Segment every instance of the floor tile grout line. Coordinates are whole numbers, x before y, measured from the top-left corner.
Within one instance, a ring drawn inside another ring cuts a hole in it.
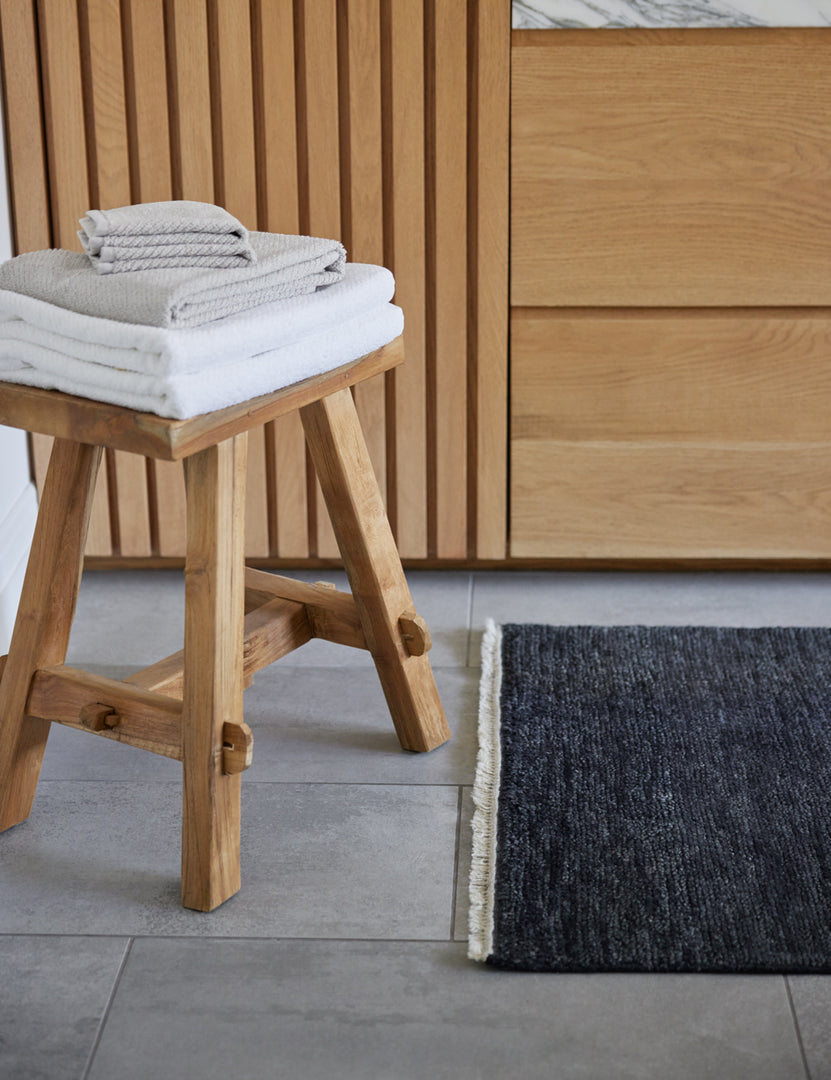
[[[73,933],[65,931],[49,932],[0,931],[0,938],[44,938],[93,939],[97,940],[129,938],[130,952],[135,942],[158,941],[187,941],[216,943],[237,941],[260,942],[304,942],[322,944],[363,944],[382,945],[386,944],[441,945],[464,946],[464,942],[444,937],[424,938],[328,937],[278,935],[264,936],[237,934],[220,935],[198,934],[185,934],[101,933],[83,932]],[[126,954],[122,962],[126,963]],[[120,974],[116,977],[120,983]]]
[[[468,586],[467,634],[465,662],[465,667],[471,667],[471,653],[473,626],[473,611],[475,580],[475,574],[471,573],[469,577]]]
[[[412,788],[455,788],[460,786],[471,786],[473,780],[467,781],[390,781],[352,780],[340,781],[318,780],[251,780],[244,780],[243,790],[248,786],[258,785],[308,787],[326,786],[339,787],[379,787]],[[39,784],[100,784],[130,784],[146,786],[150,784],[161,785],[181,785],[180,779],[173,779],[111,778],[81,778],[77,777],[61,778],[54,777],[40,780]]]
[[[812,1080],[801,1030],[798,1019],[789,978],[786,974],[783,976],[786,994],[797,1041],[805,1074],[806,1080]]]
[[[111,1009],[135,940],[134,936],[130,936],[120,963],[106,1004],[99,1023],[85,1066],[79,1080],[88,1080],[89,1076]]]
[[[463,786],[459,784],[457,803],[457,814],[455,838],[454,864],[453,875],[453,885],[451,903],[450,934],[450,941],[456,940],[456,914],[457,908],[461,843],[463,800]]]

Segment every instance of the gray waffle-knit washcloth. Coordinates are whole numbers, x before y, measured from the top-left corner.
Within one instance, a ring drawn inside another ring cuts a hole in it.
[[[104,274],[179,267],[229,268],[246,265],[257,260],[247,229],[224,208],[211,204],[185,200],[130,205],[105,211],[91,209],[80,221],[81,229],[78,233],[83,249],[98,273]]]

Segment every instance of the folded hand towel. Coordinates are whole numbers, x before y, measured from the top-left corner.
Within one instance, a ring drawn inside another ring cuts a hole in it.
[[[398,337],[403,329],[402,309],[387,303],[322,330],[317,329],[285,345],[211,367],[207,378],[203,372],[158,376],[150,376],[85,361],[24,342],[0,341],[0,381],[26,384],[66,392],[172,418],[182,419],[244,401],[347,364]]]
[[[251,233],[251,240],[258,262],[248,267],[223,270],[183,269],[139,270],[131,274],[98,275],[84,254],[57,249],[22,254],[0,265],[0,288],[28,295],[65,309],[105,319],[157,327],[195,327],[277,300],[305,294],[337,281],[343,276],[346,255],[343,246],[335,240],[267,233]]]
[[[376,309],[392,299],[395,285],[392,273],[380,266],[348,263],[341,280],[323,290],[267,304],[202,327],[174,329],[120,322],[74,312],[19,292],[0,290],[0,347],[6,355],[13,355],[17,343],[25,344],[28,357],[36,364],[39,348],[65,355],[70,358],[148,375],[174,375],[202,371],[235,358],[248,357],[286,345],[313,332],[336,328],[344,321]]]
[[[105,211],[91,210],[80,221],[82,228],[78,233],[83,248],[95,270],[101,274],[181,267],[227,268],[244,266],[256,260],[248,232],[242,224],[223,208],[210,204],[184,200],[138,204]]]
[[[142,203],[106,210],[89,210],[86,217],[80,220],[83,229],[88,237],[157,237],[167,234],[177,235],[187,233],[230,234],[245,239],[246,228],[224,208],[211,204],[187,200],[170,201]]]

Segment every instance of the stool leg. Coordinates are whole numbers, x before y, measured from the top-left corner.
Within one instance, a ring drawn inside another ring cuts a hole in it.
[[[243,433],[185,459],[187,503],[187,550],[185,576],[185,631],[183,709],[183,806],[182,897],[184,907],[210,912],[240,889],[240,776],[222,773],[224,722],[242,723],[244,583],[244,515],[247,436]]]
[[[310,452],[324,495],[365,634],[402,747],[417,751],[432,750],[451,737],[427,655],[413,656],[407,651],[397,620],[414,607],[370,461],[350,391],[346,389],[301,408],[301,416]]]
[[[0,830],[5,830],[29,817],[50,725],[48,721],[24,717],[33,674],[38,668],[64,663],[79,587],[94,487],[102,449],[57,438],[52,451],[7,662],[0,685]]]

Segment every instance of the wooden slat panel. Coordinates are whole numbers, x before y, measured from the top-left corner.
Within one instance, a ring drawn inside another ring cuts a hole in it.
[[[433,183],[432,202],[434,213],[434,279],[430,282],[435,348],[431,407],[435,417],[435,504],[436,556],[463,559],[467,553],[467,324],[467,275],[467,24],[454,6],[435,1],[432,68],[434,145],[427,150]]]
[[[156,499],[158,510],[158,532],[159,554],[163,556],[182,557],[186,554],[186,502],[183,467],[181,461],[170,461],[154,460],[155,469]]]
[[[831,171],[831,123],[825,103],[831,96],[827,30],[807,29],[787,32],[681,31],[648,34],[605,32],[601,43],[582,44],[590,35],[552,34],[542,43],[514,48],[512,83],[512,302],[516,305],[713,305],[830,304],[828,253],[831,243],[831,210],[827,197]]]
[[[164,13],[162,0],[124,0],[122,5],[125,64],[126,99],[132,197],[133,202],[163,201],[171,198],[172,190]],[[148,510],[158,523],[158,553],[183,556],[185,552],[184,537],[185,502],[181,466],[145,459],[153,484],[151,489],[156,502]],[[124,522],[119,522],[123,556],[132,540]]]
[[[474,82],[475,128],[471,133],[475,148],[471,179],[475,195],[474,218],[470,223],[474,241],[471,281],[476,294],[472,349],[475,377],[473,394],[468,406],[475,416],[474,464],[467,483],[475,487],[475,554],[477,558],[498,559],[505,558],[507,513],[508,311],[509,159],[510,7],[501,0],[480,0],[475,31],[476,56],[471,70]]]
[[[299,26],[302,85],[297,88],[302,100],[301,111],[305,125],[299,133],[301,198],[305,203],[305,223],[301,216],[301,229],[313,235],[341,239],[339,116],[337,19],[335,0],[301,0],[302,17]],[[316,552],[319,557],[338,558],[339,552],[319,485],[316,484]]]
[[[210,0],[211,51],[215,61],[212,66],[212,87],[214,118],[214,149],[217,200],[249,229],[257,226],[257,186],[250,8],[248,0]],[[245,544],[246,555],[256,557],[269,555],[268,506],[266,484],[266,451],[263,431],[252,431],[249,438]]]
[[[36,2],[0,5],[0,42],[2,49],[4,120],[11,214],[14,238],[14,254],[47,248],[52,245],[46,166],[46,152],[36,20]],[[38,493],[42,494],[53,438],[33,433],[31,437],[32,466]]]
[[[404,309],[406,363],[393,373],[394,415],[387,421],[394,424],[395,463],[393,520],[399,549],[403,557],[424,558],[427,552],[426,355],[425,294],[424,59],[423,0],[394,0],[384,8],[386,57],[389,103],[387,138],[389,159],[385,196],[388,204],[386,245],[387,263],[394,272],[396,283],[396,302]]]
[[[77,236],[78,220],[91,207],[86,155],[86,133],[81,68],[81,51],[76,3],[51,4],[41,0],[38,10],[38,20],[43,78],[53,242],[56,246],[76,250],[80,248]],[[107,498],[107,468],[103,460],[97,480],[89,529],[86,553],[90,555],[109,555],[112,551],[109,509]]]
[[[91,110],[90,138],[93,142],[91,188],[96,206],[103,210],[131,203],[130,174],[124,74],[122,56],[121,12],[118,0],[84,0],[82,28],[86,35],[85,50],[88,66],[84,73]],[[109,491],[118,493],[115,502],[110,501],[109,514],[117,520],[117,534],[120,539],[119,554],[128,557],[148,556],[151,552],[147,477],[144,459],[117,451],[112,458],[116,483]]]
[[[341,7],[341,45],[345,124],[348,135],[345,160],[341,162],[346,195],[343,209],[344,239],[351,261],[381,265],[384,261],[381,96],[381,41],[380,0],[350,0]],[[386,386],[385,377],[381,376],[354,389],[355,402],[380,490],[386,504],[387,490],[385,408]]]
[[[831,550],[831,443],[659,443],[514,440],[512,446],[511,555],[515,557],[616,558],[830,558]]]
[[[272,429],[275,483],[268,496],[275,501],[276,517],[274,534],[276,553],[283,558],[306,558],[309,552],[306,461],[305,440],[299,413],[293,413],[273,422]]]
[[[130,123],[131,167],[133,200],[137,202],[170,200],[172,191],[164,13],[162,0],[123,0],[127,87],[127,101]]]
[[[299,216],[294,33],[294,8],[292,0],[254,0],[252,7],[252,38],[254,46],[254,91],[260,221],[260,228],[271,232],[296,233],[300,231]],[[282,418],[265,427],[267,461],[271,462],[268,492],[269,530],[272,555],[290,558],[308,557],[308,520],[305,441],[298,416]]]
[[[51,241],[43,119],[35,10],[35,2],[26,2],[0,5],[0,33],[2,37],[2,70],[5,111],[4,118],[15,248],[15,254],[50,247]]]
[[[828,437],[831,408],[831,314],[828,310],[626,311],[549,311],[522,308],[512,314],[512,437],[518,439],[732,441],[822,441]]]
[[[172,82],[169,89],[172,99],[171,119],[172,139],[174,149],[173,162],[174,197],[209,202],[214,202],[213,156],[207,16],[205,0],[170,0],[168,7],[168,38],[172,62]]]

